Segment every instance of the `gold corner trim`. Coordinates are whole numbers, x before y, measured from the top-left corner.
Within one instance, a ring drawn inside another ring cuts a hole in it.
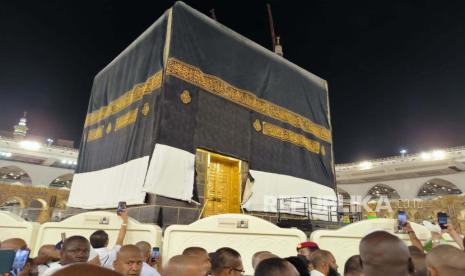
[[[97,140],[103,137],[103,126],[99,126],[99,127],[92,129],[89,130],[87,134],[87,142],[89,142]]]
[[[145,82],[137,84],[130,90],[126,92],[115,100],[111,101],[107,106],[102,106],[97,110],[87,114],[84,127],[87,127],[96,124],[101,121],[123,110],[131,105],[136,102],[140,101],[144,96],[152,93],[156,89],[161,88],[163,72],[164,71],[160,70],[148,78]]]
[[[302,135],[275,125],[267,122],[262,122],[263,134],[280,140],[294,144],[294,145],[302,147],[311,152],[316,154],[320,154],[320,143],[316,141],[310,139]]]
[[[313,135],[318,138],[329,143],[332,142],[331,131],[292,111],[258,97],[254,94],[248,91],[240,89],[232,85],[218,77],[204,73],[201,69],[171,57],[167,60],[166,74],[170,75],[197,86],[206,91],[262,114],[293,126]]]
[[[117,131],[129,125],[134,124],[137,119],[138,112],[138,108],[131,110],[117,118],[116,121],[114,131]]]

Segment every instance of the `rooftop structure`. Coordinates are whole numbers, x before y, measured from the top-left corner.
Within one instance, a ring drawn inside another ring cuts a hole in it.
[[[56,143],[50,138],[27,135],[26,112],[19,122],[14,128],[14,132],[0,132],[0,181],[7,183],[17,183],[57,187],[70,186],[72,178],[77,162],[78,150],[74,148],[74,141],[62,140],[58,139]]]
[[[384,195],[393,198],[424,198],[433,197],[450,194],[461,194],[465,189],[465,147],[451,148],[411,154],[402,153],[400,156],[396,156],[378,159],[364,161],[359,163],[352,163],[336,165],[336,176],[339,192],[346,193],[355,196],[364,196],[368,195],[375,198]]]
[[[28,129],[27,124],[27,120],[26,118],[27,112],[24,112],[24,114],[22,118],[20,120],[18,124],[14,126],[14,136],[17,137],[25,137],[27,134]]]

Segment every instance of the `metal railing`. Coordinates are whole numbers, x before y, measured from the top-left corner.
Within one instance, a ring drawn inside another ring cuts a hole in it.
[[[277,209],[278,221],[282,220],[282,215],[285,213],[293,215],[302,216],[307,217],[310,221],[309,211],[308,213],[309,207],[309,202],[307,197],[291,197],[289,198],[278,198],[277,201]],[[296,207],[299,206],[301,207]]]
[[[337,222],[339,217],[338,210],[338,201],[330,199],[313,197],[291,197],[287,198],[277,198],[277,209],[278,221],[282,220],[284,214],[301,216],[305,219],[312,220],[320,220],[333,222]]]

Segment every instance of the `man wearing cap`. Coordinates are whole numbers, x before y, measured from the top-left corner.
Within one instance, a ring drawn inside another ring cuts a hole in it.
[[[299,255],[305,256],[307,260],[310,260],[311,255],[318,250],[319,250],[319,247],[317,243],[313,242],[301,242],[297,247],[297,251]]]

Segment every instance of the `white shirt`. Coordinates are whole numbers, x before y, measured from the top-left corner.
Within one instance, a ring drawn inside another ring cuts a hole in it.
[[[121,247],[120,245],[116,245],[110,250],[105,247],[106,248],[101,248],[93,249],[98,255],[99,257],[101,266],[109,269],[113,269],[113,262],[116,260],[117,254],[120,251]]]
[[[160,276],[160,275],[157,270],[149,265],[145,262],[144,262],[142,266],[142,270],[141,271],[140,276]]]
[[[311,271],[310,274],[312,276],[325,276],[324,274],[319,271],[315,269]]]
[[[37,267],[38,271],[38,275],[41,276],[42,276],[47,269],[52,267],[56,267],[58,263],[59,266],[59,263],[57,262],[48,262],[50,263],[38,265]]]
[[[50,264],[50,267],[43,272],[43,274],[39,274],[39,276],[50,276],[57,271],[61,269],[66,266],[64,266],[62,265],[57,262],[55,263]]]

